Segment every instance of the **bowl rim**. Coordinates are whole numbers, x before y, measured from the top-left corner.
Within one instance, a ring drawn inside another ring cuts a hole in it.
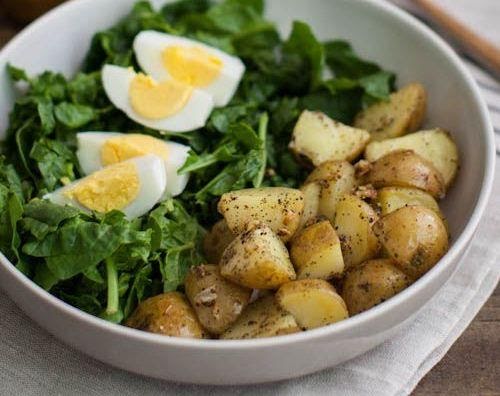
[[[390,3],[376,0],[363,0],[364,5],[381,14],[386,14],[404,24],[410,29],[435,45],[439,51],[445,55],[461,76],[479,109],[482,123],[481,130],[485,141],[484,172],[480,192],[471,215],[462,232],[442,259],[419,280],[392,298],[364,312],[337,323],[307,331],[274,337],[243,340],[190,339],[166,336],[142,331],[109,322],[80,310],[59,299],[43,289],[23,274],[0,252],[0,264],[32,293],[57,310],[58,314],[65,315],[114,335],[133,339],[138,342],[154,344],[158,346],[206,350],[252,350],[269,347],[316,340],[337,335],[364,325],[377,317],[393,310],[401,303],[426,288],[428,284],[456,260],[473,236],[485,209],[493,186],[496,155],[493,128],[486,104],[473,77],[455,52],[442,38],[416,18]],[[61,4],[27,26],[0,50],[0,58],[6,58],[24,38],[33,34],[54,19],[75,8],[87,9],[87,5],[94,4],[96,0],[72,0]],[[440,287],[444,287],[445,281]]]

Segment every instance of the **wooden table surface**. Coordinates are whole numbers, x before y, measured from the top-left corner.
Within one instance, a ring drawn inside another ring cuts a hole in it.
[[[414,396],[446,395],[450,396],[475,395],[500,395],[500,285],[493,295],[468,328],[452,347],[446,356],[428,373],[415,390]],[[0,6],[0,48],[22,27],[11,22],[3,14]]]

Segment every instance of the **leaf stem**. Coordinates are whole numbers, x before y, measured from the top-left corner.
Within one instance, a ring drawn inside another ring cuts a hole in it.
[[[108,258],[105,262],[106,266],[107,278],[108,287],[107,292],[107,303],[106,314],[110,315],[117,314],[119,307],[119,298],[118,275],[116,265],[112,258]]]
[[[263,181],[267,164],[266,140],[268,127],[269,117],[267,112],[263,113],[259,120],[258,135],[262,143],[261,153],[261,158],[262,164],[260,169],[253,182],[254,187],[256,188],[260,187]]]

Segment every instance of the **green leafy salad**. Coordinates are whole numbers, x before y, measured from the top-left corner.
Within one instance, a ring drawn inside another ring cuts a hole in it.
[[[34,77],[12,65],[7,66],[13,83],[29,86],[27,92],[17,100],[11,113],[6,138],[1,147],[0,172],[0,250],[23,273],[52,294],[81,310],[117,323],[126,319],[142,299],[164,292],[182,289],[185,276],[190,267],[205,263],[202,245],[205,230],[218,220],[216,204],[223,193],[248,187],[275,186],[298,187],[308,173],[288,148],[294,125],[303,109],[318,110],[340,122],[350,124],[360,110],[380,100],[386,100],[393,89],[395,76],[372,63],[359,58],[348,43],[342,40],[318,42],[311,27],[300,21],[294,22],[289,37],[282,38],[273,22],[263,17],[264,0],[227,0],[220,2],[205,0],[181,0],[156,10],[146,1],[137,2],[127,17],[109,29],[95,34],[80,72],[70,79],[49,70]],[[216,48],[243,61],[245,69],[237,90],[227,105],[212,109],[204,127],[182,133],[148,128],[130,118],[110,101],[102,82],[103,65],[115,65],[141,71],[133,47],[134,38],[142,31],[156,31],[184,37]],[[133,218],[118,210],[100,212],[83,210],[78,206],[61,205],[43,197],[86,176],[77,155],[77,132],[96,131],[142,134],[188,146],[190,151],[178,174],[189,174],[189,183],[178,196],[166,195],[146,214]]]

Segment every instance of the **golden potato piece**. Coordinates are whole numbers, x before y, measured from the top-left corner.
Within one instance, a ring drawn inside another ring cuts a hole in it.
[[[247,231],[241,234],[228,246],[223,255],[220,263],[222,275],[227,278],[238,284],[249,288],[262,289],[271,289],[278,288],[280,285],[296,278],[295,272],[289,257],[288,251],[283,243],[279,238],[268,226],[263,223],[256,223],[248,227]]]
[[[141,302],[125,323],[126,326],[149,332],[175,337],[192,338],[204,338],[208,337],[197,318],[195,313],[184,296],[180,293],[176,292],[169,292],[149,298]]]
[[[371,206],[359,198],[353,195],[345,195],[339,202],[336,209],[333,224],[341,243],[342,251],[346,270],[365,261],[376,257],[379,251],[379,243],[377,238],[372,229],[372,225],[378,220],[378,216]]]
[[[382,244],[389,257],[393,259],[401,270],[414,279],[419,278],[435,265],[448,249],[448,235],[446,227],[441,218],[434,211],[422,206],[407,206],[399,209],[382,218],[373,226],[373,230]]]
[[[229,281],[221,276],[219,267],[215,265],[201,265],[192,267],[185,280],[185,288],[186,294],[197,315],[200,322],[211,334],[220,334],[226,330],[239,316],[250,300],[251,290],[240,286]]]
[[[315,182],[320,184],[321,188],[321,192],[319,202],[318,214],[326,217],[332,221],[338,201],[346,194],[351,193],[357,186],[357,182],[355,174],[355,168],[349,163],[345,161],[328,161],[317,167],[306,179],[306,183],[310,183]]]
[[[398,150],[412,150],[421,157],[430,162],[441,175],[444,181],[445,186],[449,187],[454,179],[458,170],[459,160],[458,150],[456,145],[448,132],[441,129],[435,129],[413,133],[399,138],[390,139],[378,142],[373,142],[368,145],[365,151],[366,159],[372,162],[382,157],[390,152]]]
[[[423,206],[436,212],[440,217],[444,218],[436,201],[431,195],[424,191],[415,188],[393,187],[386,187],[379,190],[377,194],[377,202],[380,208],[382,217],[396,210],[406,206]]]
[[[246,229],[247,225],[253,221],[259,221],[266,224],[285,242],[289,240],[298,229],[304,209],[304,195],[300,190],[288,188],[276,187],[268,187],[264,188],[247,189],[230,192],[223,195],[220,200],[218,206],[218,210],[224,217],[230,230],[236,235],[241,233]]]
[[[304,185],[301,189],[304,195],[304,209],[303,214],[301,218],[299,226],[299,230],[303,229],[305,226],[315,219],[318,215],[320,198],[321,188],[320,183],[313,182]]]
[[[227,246],[235,239],[235,235],[231,231],[227,225],[227,223],[225,220],[221,220],[216,223],[206,235],[203,242],[203,249],[206,257],[209,262],[215,263],[219,263],[223,253]]]
[[[344,280],[342,296],[348,308],[350,315],[355,315],[383,302],[395,295],[410,285],[411,281],[409,277],[397,267],[391,259],[368,260],[347,273]]]
[[[287,283],[280,287],[276,295],[276,299],[282,308],[293,315],[300,327],[307,330],[328,325],[345,319],[349,317],[346,305],[343,300],[336,292],[335,288],[326,281],[319,279],[304,279]]]
[[[417,188],[427,192],[436,198],[442,198],[445,192],[445,188],[443,180],[440,173],[436,170],[432,164],[415,153],[410,150],[401,150],[390,152],[373,163],[370,172],[366,175],[365,182],[372,184],[375,188],[390,187],[404,187]]]
[[[243,312],[236,322],[224,333],[220,337],[220,339],[246,339],[270,337],[295,333],[301,331],[296,321],[292,315],[281,308],[275,300],[274,296],[270,295],[262,298],[250,304]]]
[[[329,220],[325,220],[309,226],[303,230],[291,241],[290,248],[290,255],[297,272],[298,279],[310,278],[317,279],[329,279],[341,275],[344,270],[344,262],[341,249],[340,241]]]
[[[335,121],[330,118],[326,115],[320,112],[313,112],[306,110],[302,112],[294,129],[289,147],[298,157],[306,157],[314,166],[318,166],[324,162],[334,160],[342,160],[351,161],[358,157],[364,149],[370,138],[370,134],[365,130],[353,128]]]
[[[372,141],[378,141],[403,135],[407,133],[416,131],[421,125],[425,116],[426,110],[426,92],[423,86],[417,83],[413,83],[402,88],[398,91],[390,95],[389,101],[385,102],[379,102],[360,112],[356,117],[354,123],[354,127],[364,129],[370,132]]]

